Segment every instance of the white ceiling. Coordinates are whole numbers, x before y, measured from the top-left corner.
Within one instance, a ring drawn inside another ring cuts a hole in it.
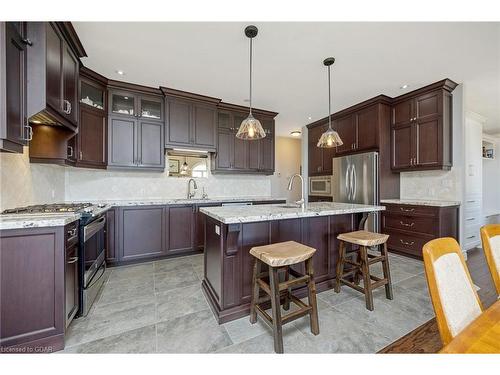
[[[254,107],[280,112],[276,120],[277,135],[289,136],[289,132],[327,115],[327,74],[322,62],[325,57],[333,56],[337,59],[332,71],[333,103],[332,108],[334,112],[379,94],[395,96],[446,77],[464,85],[466,109],[476,112],[487,118],[486,130],[491,133],[500,133],[500,23],[258,23],[259,34],[254,41]],[[74,26],[89,56],[84,61],[85,65],[108,77],[156,87],[161,85],[220,98],[227,102],[245,105],[248,97],[248,41],[243,32],[245,23],[177,23],[75,22]],[[126,74],[120,77],[115,70],[123,70]],[[399,88],[404,84],[410,85],[405,91]]]

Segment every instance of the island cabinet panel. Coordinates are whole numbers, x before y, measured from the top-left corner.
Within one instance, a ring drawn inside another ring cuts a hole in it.
[[[195,233],[194,237],[195,241],[195,250],[203,250],[205,242],[205,225],[206,215],[200,212],[200,208],[207,207],[221,206],[221,203],[206,204],[196,205],[195,222]]]
[[[194,247],[195,212],[195,206],[191,205],[185,205],[181,206],[170,206],[168,209],[168,239],[167,254],[174,254],[188,252],[192,251]]]
[[[329,216],[322,216],[320,217],[306,218],[302,220],[302,227],[303,239],[302,243],[316,249],[316,251],[313,257],[314,275],[316,283],[319,283],[329,278],[331,258],[330,260],[329,235]]]
[[[166,219],[165,208],[162,206],[148,206],[146,207],[124,207],[120,208],[120,236],[121,260],[126,261],[154,257],[166,254],[165,245],[165,223]]]
[[[22,352],[33,353],[37,350],[56,351],[64,348],[64,335],[66,319],[65,313],[66,307],[65,286],[66,282],[78,282],[74,278],[74,273],[69,273],[65,278],[65,248],[64,227],[50,227],[46,228],[18,229],[0,231],[0,328],[0,348],[17,347]],[[70,295],[66,301],[73,302],[75,285],[68,285]],[[70,302],[67,308],[74,306]],[[72,249],[68,249],[72,255]]]

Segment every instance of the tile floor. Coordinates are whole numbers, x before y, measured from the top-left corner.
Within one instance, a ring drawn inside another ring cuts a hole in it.
[[[112,268],[98,300],[87,317],[75,320],[68,329],[65,353],[273,353],[273,343],[270,329],[260,320],[253,326],[246,317],[222,325],[218,325],[205,299],[200,286],[203,272],[203,255],[164,260],[132,266]],[[372,313],[365,309],[364,296],[345,286],[339,294],[329,290],[318,294],[318,304],[320,324],[320,333],[317,337],[310,333],[308,316],[284,326],[284,343],[285,353],[374,353],[432,318],[434,314],[428,294],[422,262],[390,254],[390,264],[393,280],[394,300],[386,300],[383,287],[375,291],[375,309]],[[372,267],[375,274],[381,274],[381,268],[379,264]]]

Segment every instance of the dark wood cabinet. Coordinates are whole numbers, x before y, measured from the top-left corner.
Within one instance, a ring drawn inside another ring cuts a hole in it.
[[[347,114],[347,115],[334,119],[332,124],[333,128],[337,131],[343,143],[341,146],[336,147],[336,154],[351,153],[355,148],[356,141],[357,137],[356,124],[355,114]]]
[[[388,248],[391,251],[412,257],[422,259],[422,248],[424,244],[433,239],[443,237],[452,237],[458,240],[459,232],[459,206],[440,207],[399,204],[393,204],[383,203],[387,210],[382,213],[382,221],[381,232],[389,235]]]
[[[175,254],[193,251],[194,247],[195,216],[195,205],[183,205],[181,206],[170,206],[168,209],[168,241],[167,254]]]
[[[309,175],[313,176],[314,175],[328,174],[328,168],[324,168],[323,159],[323,151],[324,149],[317,146],[317,143],[320,138],[322,134],[326,129],[325,125],[319,125],[309,129],[308,132],[308,165]]]
[[[70,23],[62,22],[28,22],[27,37],[33,45],[29,49],[27,66],[28,84],[27,99],[28,107],[28,116],[31,122],[53,125],[61,125],[73,131],[77,129],[79,120],[78,101],[79,57],[87,56]]]
[[[80,70],[79,91],[79,131],[68,145],[69,150],[69,158],[73,157],[76,166],[80,167],[104,169],[107,165],[107,114],[106,91],[107,80],[108,79],[84,67]]]
[[[165,96],[166,118],[165,147],[170,148],[180,147],[210,151],[216,151],[217,135],[217,105],[220,101],[220,99],[208,97],[204,96],[172,89],[160,87]]]
[[[109,103],[108,134],[108,154],[107,163],[108,167],[116,168],[137,169],[163,170],[165,165],[164,130],[163,100],[158,89],[157,96],[151,94],[157,92],[151,88],[150,92],[124,91],[117,88],[113,88],[108,91]],[[136,87],[133,85],[129,85],[128,89]]]
[[[392,108],[391,144],[392,149],[391,156],[391,166],[394,171],[430,170],[439,169],[449,170],[452,166],[452,97],[451,93],[457,84],[447,79],[395,98]]]
[[[155,257],[166,254],[166,234],[165,230],[167,217],[164,206],[157,206],[137,207],[121,207],[119,210],[120,216],[119,220],[120,260],[125,261],[135,260]]]
[[[269,116],[261,116],[257,113],[253,114],[260,120],[266,134],[265,138],[258,140],[243,140],[235,137],[239,127],[243,120],[247,117],[248,113],[241,111],[241,107],[222,103],[217,115],[218,120],[217,141],[217,151],[211,161],[211,167],[212,173],[241,173],[268,174],[274,173],[275,163],[274,118]]]
[[[26,24],[22,22],[0,22],[0,67],[0,106],[0,150],[4,151],[22,153],[28,139],[30,130],[25,117],[26,95],[26,53],[27,45],[24,37]]]
[[[66,250],[65,267],[65,301],[66,327],[69,325],[79,309],[79,289],[78,266],[78,244],[73,244]]]
[[[106,242],[106,260],[107,264],[112,264],[118,261],[117,246],[118,241],[117,236],[117,209],[111,207],[106,213],[105,244]]]
[[[205,241],[205,223],[206,215],[200,212],[200,208],[205,207],[211,207],[220,206],[222,203],[215,203],[211,204],[202,204],[196,205],[196,209],[195,228],[194,227],[195,232],[194,236],[195,242],[195,249],[203,250]]]
[[[357,135],[354,149],[357,151],[362,150],[376,150],[379,146],[379,131],[388,131],[379,126],[379,117],[381,112],[378,105],[371,105],[355,113],[356,125],[356,131]]]

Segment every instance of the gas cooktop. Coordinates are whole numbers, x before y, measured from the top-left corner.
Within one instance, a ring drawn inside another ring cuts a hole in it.
[[[26,214],[49,213],[64,213],[68,212],[91,213],[96,207],[101,209],[105,205],[98,205],[90,203],[63,203],[61,204],[53,204],[35,205],[4,210],[1,214]]]

